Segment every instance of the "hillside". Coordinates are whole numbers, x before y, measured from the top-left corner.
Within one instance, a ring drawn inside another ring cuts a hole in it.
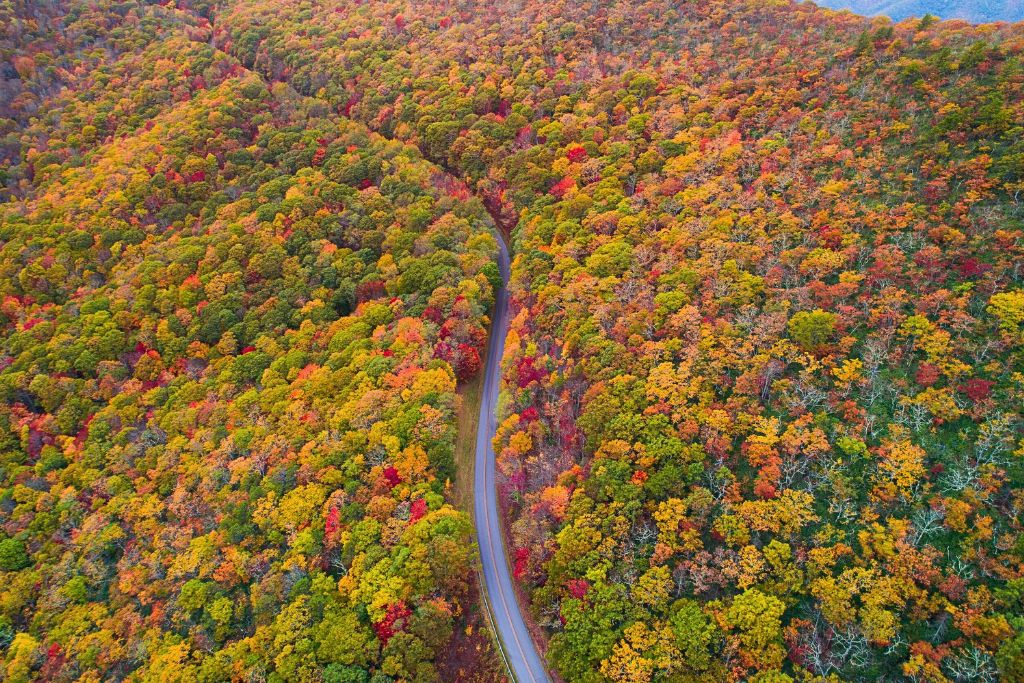
[[[469,680],[451,664],[473,595],[471,521],[451,506],[456,387],[478,373],[498,277],[491,223],[511,234],[510,313],[495,450],[512,567],[552,669],[564,681],[1012,681],[1024,679],[1024,128],[1024,31],[1019,26],[870,19],[784,1],[259,0],[157,4],[108,1],[57,9],[6,39],[8,91],[20,93],[5,116],[2,288],[0,630],[8,680],[151,680],[386,681]]]
[[[272,86],[209,44],[208,22],[192,13],[155,6],[120,3],[71,7],[64,23],[83,10],[106,18],[92,25],[104,55],[77,67],[68,89],[48,98],[21,133],[20,198],[2,206],[2,421],[0,642],[6,658],[6,680],[227,680],[233,677],[343,681],[435,679],[466,611],[472,564],[470,520],[445,500],[453,467],[455,383],[475,371],[492,293],[495,245],[484,209],[413,148],[328,116],[329,107],[280,83]]]

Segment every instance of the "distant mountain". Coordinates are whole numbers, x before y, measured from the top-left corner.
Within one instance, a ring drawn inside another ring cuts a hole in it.
[[[859,14],[868,15],[885,15],[897,21],[910,17],[918,17],[930,14],[943,19],[964,19],[975,23],[1000,21],[1015,22],[1024,20],[1024,0],[819,0],[818,4],[835,9],[848,9]]]

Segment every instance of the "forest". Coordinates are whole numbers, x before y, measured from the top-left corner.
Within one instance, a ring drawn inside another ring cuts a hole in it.
[[[455,383],[476,370],[492,293],[494,247],[483,208],[410,146],[384,139],[352,121],[334,119],[326,103],[265,81],[204,41],[210,26],[188,12],[158,6],[82,4],[61,20],[72,42],[116,40],[117,54],[104,53],[71,77],[34,56],[41,86],[64,77],[71,83],[24,120],[19,183],[2,212],[2,411],[0,644],[5,654],[5,680],[304,680],[345,681],[437,679],[436,663],[462,611],[470,562],[470,521],[446,501],[446,486],[453,476]]]
[[[563,682],[981,682],[1024,681],[1024,24],[857,17],[787,0],[159,0],[4,0],[0,5],[0,646],[5,681],[238,681],[360,683],[501,679],[478,609],[472,519],[453,502],[459,390],[480,375],[498,276],[494,229],[510,235],[512,320],[503,354],[501,408],[494,440],[510,562],[554,678]]]

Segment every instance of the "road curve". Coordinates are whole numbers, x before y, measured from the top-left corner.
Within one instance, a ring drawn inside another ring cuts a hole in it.
[[[518,683],[540,683],[550,681],[544,661],[526,627],[514,589],[498,511],[494,450],[492,444],[497,424],[496,415],[500,385],[502,355],[509,324],[509,314],[507,286],[510,270],[509,253],[503,237],[496,228],[499,251],[498,265],[503,285],[497,293],[486,363],[477,434],[474,476],[474,515],[485,590],[494,626],[505,661]]]

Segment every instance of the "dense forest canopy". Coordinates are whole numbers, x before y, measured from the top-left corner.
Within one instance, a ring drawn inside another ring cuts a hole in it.
[[[122,2],[73,4],[66,16],[47,19],[65,35],[82,24],[97,54],[37,77],[43,93],[59,80],[67,86],[27,114],[15,134],[19,197],[2,206],[2,410],[0,644],[5,654],[5,680],[433,680],[471,578],[470,521],[446,501],[446,483],[453,478],[455,383],[476,372],[495,280],[495,244],[483,206],[408,145],[383,139],[284,83],[270,84],[209,43],[209,21],[187,11]],[[45,52],[24,57],[45,71]],[[33,72],[25,74],[25,103],[33,91]]]
[[[472,591],[471,521],[451,505],[457,386],[478,374],[497,277],[491,224],[512,234],[512,324],[504,351],[502,408],[495,440],[512,562],[554,671],[566,681],[1014,681],[1024,679],[1024,37],[1020,26],[914,19],[895,24],[782,0],[580,0],[251,0],[35,2],[2,2],[0,309],[0,638],[7,680],[438,681]]]

